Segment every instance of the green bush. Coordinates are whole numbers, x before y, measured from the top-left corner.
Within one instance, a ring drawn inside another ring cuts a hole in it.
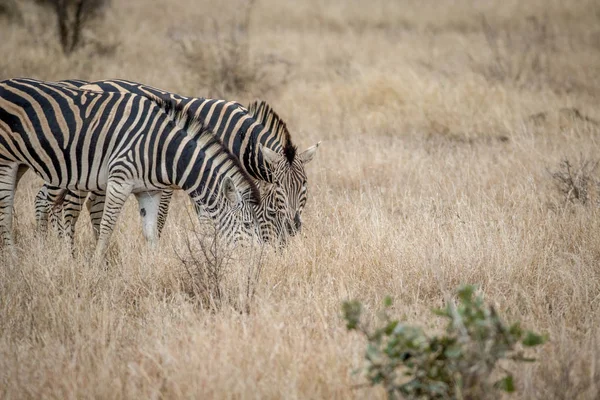
[[[367,362],[366,377],[370,386],[383,385],[389,398],[426,399],[489,399],[499,395],[498,390],[512,393],[515,389],[512,373],[497,371],[498,360],[510,360],[520,362],[535,361],[524,356],[524,348],[542,345],[547,338],[534,332],[522,330],[518,322],[507,326],[492,307],[485,305],[482,297],[474,295],[476,288],[469,285],[458,288],[458,305],[451,301],[442,309],[434,310],[435,314],[448,320],[444,333],[440,335],[429,335],[420,328],[408,325],[391,318],[389,314],[392,299],[386,298],[379,325],[373,329],[361,322],[362,306],[357,300],[343,303],[343,313],[349,330],[356,330],[365,335],[368,341],[365,357]]]

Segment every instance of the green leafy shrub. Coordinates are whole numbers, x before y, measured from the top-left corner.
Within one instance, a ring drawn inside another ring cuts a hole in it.
[[[515,390],[513,375],[505,371],[502,376],[497,370],[499,360],[510,360],[520,362],[529,362],[535,359],[525,357],[524,348],[537,346],[546,342],[546,337],[521,328],[518,322],[508,325],[503,322],[493,307],[486,305],[480,296],[475,296],[476,287],[468,285],[458,289],[458,305],[451,301],[442,309],[434,310],[434,314],[449,320],[442,335],[429,335],[420,328],[408,325],[391,318],[389,314],[391,299],[386,297],[385,306],[380,316],[381,324],[373,329],[361,321],[362,305],[357,300],[343,303],[343,313],[349,330],[356,330],[365,335],[368,341],[365,357],[367,361],[366,377],[370,385],[383,385],[389,398],[426,399],[488,399],[499,395],[500,391],[511,392]]]

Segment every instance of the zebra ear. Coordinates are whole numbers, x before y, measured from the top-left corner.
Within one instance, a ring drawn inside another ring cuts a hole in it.
[[[313,159],[316,154],[317,149],[319,146],[321,142],[319,141],[318,143],[310,147],[299,155],[299,159],[301,160],[303,164],[305,164],[309,163]]]
[[[282,155],[262,145],[262,143],[259,143],[259,148],[261,152],[263,157],[266,161],[268,163],[272,165],[276,164],[282,157]]]
[[[235,205],[241,203],[242,199],[233,181],[230,177],[224,177],[222,184],[222,190],[225,197],[228,201]]]

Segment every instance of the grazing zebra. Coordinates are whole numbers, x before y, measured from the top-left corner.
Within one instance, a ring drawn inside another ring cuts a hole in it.
[[[156,237],[156,222],[162,190],[184,189],[195,203],[199,216],[203,218],[207,216],[216,222],[219,236],[229,242],[256,234],[255,211],[260,202],[258,189],[236,158],[212,135],[206,133],[201,122],[190,117],[171,102],[158,102],[135,94],[110,92],[100,93],[75,89],[31,79],[13,79],[0,82],[0,236],[15,254],[12,230],[12,214],[14,194],[19,179],[29,167],[51,186],[62,188],[62,195],[68,190],[85,192],[96,190],[104,192],[106,197],[94,259],[97,264],[104,258],[110,236],[123,206],[132,192],[138,200],[145,236],[151,239]]]
[[[239,103],[210,99],[184,97],[145,85],[123,80],[109,80],[92,83],[82,86],[84,90],[132,93],[138,94],[160,101],[174,101],[192,117],[200,120],[212,130],[242,163],[247,172],[261,183],[262,193],[261,209],[258,216],[262,240],[266,242],[278,240],[281,244],[285,242],[288,235],[294,235],[301,227],[301,215],[307,199],[306,173],[303,166],[312,160],[319,144],[311,147],[301,154],[297,154],[296,148],[291,141],[291,136],[285,124],[266,102],[257,102],[251,104],[246,111]],[[66,198],[64,212],[67,234],[71,234],[79,211],[86,196],[71,192]],[[104,198],[101,193],[93,193],[88,204],[92,222],[97,227],[101,218]],[[161,201],[158,224],[159,234],[165,222],[172,193],[164,190]],[[50,205],[54,196],[44,197],[45,192],[52,192],[52,188],[42,188],[36,202],[36,209],[50,210]]]

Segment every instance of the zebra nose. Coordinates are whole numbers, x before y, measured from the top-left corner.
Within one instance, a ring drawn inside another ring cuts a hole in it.
[[[295,226],[297,230],[300,230],[301,228],[302,223],[301,220],[300,215],[297,211],[294,218],[294,220]]]

